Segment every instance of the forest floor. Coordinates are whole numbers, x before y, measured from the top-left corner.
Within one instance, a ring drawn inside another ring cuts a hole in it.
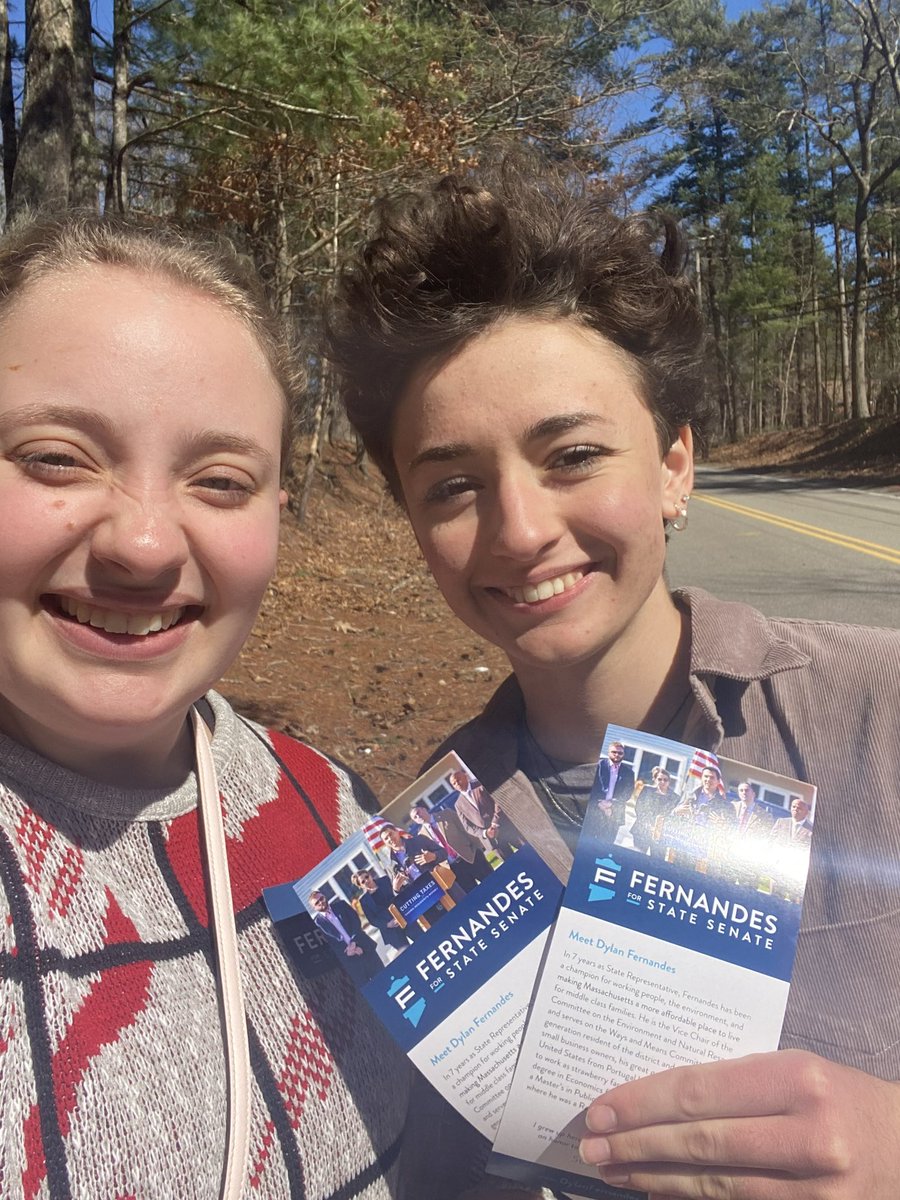
[[[385,802],[414,779],[423,759],[446,734],[481,708],[508,669],[504,655],[471,632],[449,613],[422,563],[404,517],[387,496],[375,471],[363,475],[348,448],[334,447],[320,465],[304,525],[288,514],[284,518],[279,572],[266,594],[258,621],[244,650],[219,686],[237,708],[250,717],[317,745],[359,771]],[[770,434],[714,449],[708,461],[739,468],[900,489],[900,418]]]

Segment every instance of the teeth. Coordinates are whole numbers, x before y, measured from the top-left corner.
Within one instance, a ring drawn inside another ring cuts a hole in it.
[[[95,610],[91,617],[91,622],[92,627],[102,628],[108,632],[121,634],[128,632],[128,614],[116,612],[104,614]]]
[[[585,576],[583,571],[574,571],[554,578],[542,581],[535,585],[528,585],[523,588],[516,587],[505,589],[506,593],[514,602],[531,604],[546,600],[553,596],[558,595],[570,589]]]
[[[154,614],[131,614],[92,607],[83,602],[61,597],[60,606],[64,612],[73,617],[79,622],[110,633],[127,634],[137,636],[143,636],[169,628],[180,620],[186,610],[181,607]]]
[[[160,631],[163,627],[163,619],[161,615],[157,614],[153,616],[137,615],[128,616],[127,625],[127,633],[131,635],[136,635],[145,636],[150,633]]]

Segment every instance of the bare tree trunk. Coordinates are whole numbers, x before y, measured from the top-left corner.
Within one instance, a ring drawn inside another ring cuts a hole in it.
[[[128,71],[129,67],[132,8],[131,0],[114,0],[113,70],[111,138],[105,190],[105,211],[125,212],[128,206],[127,171],[125,152],[128,140]]]
[[[320,446],[322,431],[330,404],[332,388],[327,369],[322,375],[320,391],[315,411],[313,432],[304,472],[304,476],[298,503],[295,511],[298,521],[302,523],[305,517],[314,479],[315,471],[320,455]]]
[[[813,269],[811,284],[812,328],[812,337],[814,380],[813,419],[815,423],[823,423],[831,418],[825,389],[821,329],[821,316],[819,304],[818,285],[815,269]]]
[[[834,223],[834,245],[835,267],[838,301],[838,318],[840,361],[840,376],[843,416],[848,419],[851,414],[851,392],[850,345],[848,311],[841,228],[835,206]],[[835,172],[832,166],[832,187],[835,187]]]
[[[748,428],[746,432],[753,434],[758,424],[758,414],[757,410],[759,389],[759,338],[758,319],[754,316],[752,320],[751,347],[752,345],[750,391],[748,399]]]
[[[277,193],[275,201],[274,226],[274,268],[273,273],[276,310],[286,317],[290,311],[294,270],[289,250],[289,238],[285,202],[285,190],[281,173],[279,172]]]
[[[12,78],[12,47],[9,35],[7,0],[0,0],[0,38],[2,38],[2,80],[0,80],[0,130],[2,130],[3,152],[3,171],[5,208],[8,213],[11,204],[13,177],[17,153],[18,136]]]
[[[851,362],[846,289],[844,271],[842,236],[838,207],[839,192],[835,161],[836,147],[833,136],[833,122],[829,121],[825,129],[820,130],[829,146],[829,159],[835,268],[838,298],[838,314],[840,335],[841,381],[843,416],[848,419],[851,414]],[[825,96],[829,111],[834,111],[835,105],[833,96],[834,70],[828,47],[828,36],[829,20],[823,0],[819,0],[817,8],[821,41],[820,49],[825,71],[826,89]]]
[[[25,88],[20,137],[10,208],[13,215],[25,208],[63,208],[69,203],[74,140],[74,0],[26,0]]]
[[[852,417],[857,418],[868,418],[871,414],[868,396],[866,365],[866,342],[869,268],[869,243],[868,196],[858,194],[854,221],[855,244],[855,271],[853,295],[851,376],[852,390]]]
[[[286,201],[287,175],[283,146],[276,145],[270,149],[268,168],[262,193],[259,197],[263,210],[255,235],[264,243],[263,257],[260,262],[260,271],[265,282],[273,305],[284,317],[290,312],[293,284],[296,274],[296,266],[290,251],[290,234]]]
[[[314,416],[314,427],[306,464],[302,489],[297,511],[298,520],[303,522],[312,486],[316,464],[319,459],[322,434],[328,416],[333,406],[335,389],[331,368],[326,366],[321,372],[320,381],[320,390]],[[339,222],[341,202],[342,173],[339,165],[333,184],[333,232],[328,246],[332,278],[336,280],[339,264]]]
[[[891,281],[888,303],[888,318],[887,327],[895,330],[900,328],[900,272],[898,264],[897,228],[892,225],[889,237],[887,259],[889,266],[888,277]],[[900,409],[900,357],[896,338],[888,338],[885,345],[886,354],[885,377],[894,381],[886,398],[887,405],[886,412],[897,413]]]
[[[719,434],[726,433],[733,438],[735,429],[734,408],[727,354],[728,356],[727,336],[718,299],[718,291],[714,276],[714,266],[712,256],[712,250],[708,248],[706,262],[706,283],[715,352],[718,381],[718,402],[720,417]]]
[[[72,172],[70,184],[69,203],[76,207],[97,211],[98,203],[99,163],[95,124],[94,86],[90,0],[74,0],[73,21],[73,129]]]
[[[812,335],[814,378],[813,419],[817,423],[825,420],[825,395],[822,356],[817,260],[819,245],[816,233],[816,225],[813,213],[813,191],[810,138],[808,125],[804,125],[804,152],[808,201],[810,212],[808,228],[810,263],[810,285],[812,316]]]
[[[783,372],[779,409],[779,428],[785,428],[787,423],[788,405],[788,398],[793,359],[799,331],[800,317],[798,313],[791,338],[789,349]]]

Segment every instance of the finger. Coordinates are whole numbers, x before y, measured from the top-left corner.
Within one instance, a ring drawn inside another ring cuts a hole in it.
[[[625,1132],[583,1138],[579,1150],[583,1161],[605,1168],[607,1164],[634,1163],[657,1163],[680,1164],[699,1170],[725,1167],[731,1170],[759,1170],[803,1176],[818,1171],[818,1159],[814,1158],[810,1140],[798,1118],[732,1118],[672,1124],[659,1124]]]
[[[810,1057],[795,1051],[781,1051],[724,1061],[674,1068],[617,1086],[599,1098],[586,1111],[586,1124],[593,1133],[604,1133],[665,1122],[697,1120],[716,1117],[764,1116],[790,1111],[798,1086],[801,1060]]]
[[[711,1170],[707,1171],[686,1173],[665,1164],[642,1164],[630,1169],[621,1166],[614,1171],[601,1173],[601,1180],[611,1186],[624,1187],[649,1194],[649,1200],[789,1200],[796,1189],[796,1181],[764,1173],[743,1171],[725,1174]]]

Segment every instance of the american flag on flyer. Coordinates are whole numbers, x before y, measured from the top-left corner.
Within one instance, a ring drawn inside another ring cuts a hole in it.
[[[362,832],[366,840],[372,849],[377,852],[383,849],[385,845],[383,835],[383,831],[386,826],[391,826],[392,822],[383,817],[375,816],[363,826]]]
[[[703,771],[708,768],[713,769],[719,777],[718,789],[724,792],[721,780],[721,771],[718,759],[714,753],[696,748],[687,772],[687,777],[699,781]]]

